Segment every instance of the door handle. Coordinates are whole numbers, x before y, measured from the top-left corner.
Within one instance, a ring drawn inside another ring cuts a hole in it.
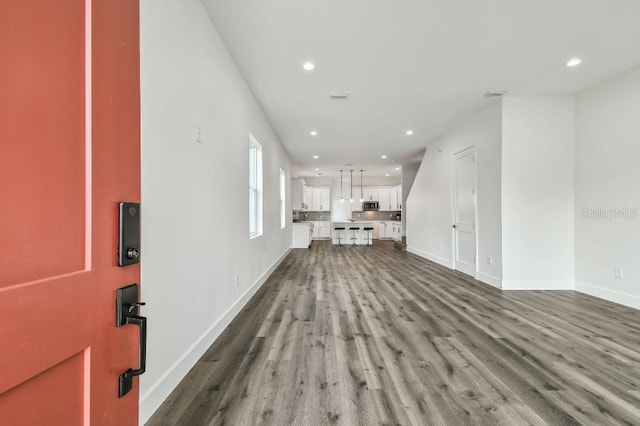
[[[119,376],[118,396],[121,398],[131,390],[133,385],[133,378],[146,372],[146,353],[147,331],[147,318],[138,314],[139,307],[146,304],[138,301],[138,284],[133,284],[117,290],[116,299],[116,326],[121,327],[127,325],[136,325],[140,328],[139,333],[139,367],[136,369],[129,368]]]
[[[451,226],[454,228],[454,229],[458,227],[454,224],[454,225]]]
[[[147,317],[135,315],[126,317],[126,324],[138,325],[140,327],[139,338],[139,368],[135,369],[129,368],[119,376],[119,397],[123,397],[125,395],[131,390],[133,382],[133,378],[146,372],[146,352],[147,330]]]

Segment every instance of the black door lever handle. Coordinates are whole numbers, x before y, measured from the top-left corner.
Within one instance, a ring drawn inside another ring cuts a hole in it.
[[[133,315],[131,316],[127,316],[125,324],[137,325],[140,327],[139,338],[139,369],[134,369],[130,368],[119,376],[119,397],[123,396],[131,390],[133,383],[133,378],[146,372],[146,352],[147,330],[147,318],[143,316]]]
[[[146,371],[146,354],[147,332],[147,318],[143,316],[138,315],[138,308],[146,303],[138,301],[138,284],[132,284],[116,290],[116,326],[121,327],[127,325],[135,325],[139,327],[139,360],[137,369],[130,368],[123,372],[119,377],[118,396],[122,397],[128,393],[133,387],[133,378],[142,374]]]

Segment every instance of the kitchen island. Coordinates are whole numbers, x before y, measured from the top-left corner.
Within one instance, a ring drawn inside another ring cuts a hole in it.
[[[332,241],[335,245],[339,244],[339,231],[336,231],[335,227],[343,227],[342,236],[340,243],[343,245],[368,245],[372,236],[368,235],[373,231],[364,231],[365,227],[373,228],[373,222],[363,221],[359,221],[353,222],[347,221],[345,222],[332,222],[331,227],[332,233]],[[359,228],[356,230],[350,230],[350,228]],[[355,240],[351,239],[355,237]]]

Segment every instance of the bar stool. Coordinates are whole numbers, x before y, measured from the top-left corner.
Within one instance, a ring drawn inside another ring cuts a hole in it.
[[[351,226],[350,228],[349,226],[349,231],[351,231],[351,235],[352,245],[355,245],[358,238],[356,235],[356,232],[360,230],[360,228],[359,226],[355,227],[356,226]]]
[[[335,230],[338,234],[338,241],[339,245],[341,245],[342,235],[342,233],[345,229],[345,227],[334,227],[334,232]]]
[[[365,227],[364,226],[363,231],[367,233],[367,245],[370,246],[372,245],[372,239],[373,227]]]

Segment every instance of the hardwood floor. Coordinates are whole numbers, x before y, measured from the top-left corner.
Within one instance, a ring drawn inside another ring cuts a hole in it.
[[[353,425],[503,425],[640,424],[640,312],[571,291],[522,291],[505,293],[406,252],[394,250],[391,242],[377,242],[374,247],[334,247],[329,242],[315,241],[311,249],[295,249],[147,423],[151,425],[321,425],[330,424]]]

